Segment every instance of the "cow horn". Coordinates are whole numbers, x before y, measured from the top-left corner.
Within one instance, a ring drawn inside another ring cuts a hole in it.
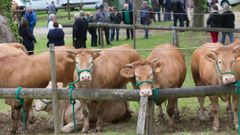
[[[133,64],[132,63],[130,64],[126,64],[125,67],[133,68]]]
[[[156,58],[152,60],[151,63],[153,63],[157,62],[160,58]]]
[[[233,48],[233,53],[237,53],[235,52],[239,51],[240,47],[240,45],[238,45]]]

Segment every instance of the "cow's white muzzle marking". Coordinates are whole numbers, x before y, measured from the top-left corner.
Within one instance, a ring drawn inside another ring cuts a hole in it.
[[[225,84],[236,82],[235,81],[235,76],[232,74],[224,74],[222,77],[224,85]]]

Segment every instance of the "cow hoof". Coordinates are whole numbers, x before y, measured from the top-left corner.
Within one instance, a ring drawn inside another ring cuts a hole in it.
[[[208,112],[209,111],[200,111],[199,109],[199,117],[200,121],[209,121],[210,120],[210,116]]]
[[[81,132],[84,133],[88,133],[88,129],[83,128]]]
[[[34,124],[37,120],[33,115],[31,118],[32,119],[30,119],[27,121],[31,124]]]
[[[220,131],[219,130],[219,128],[217,127],[213,127],[213,131],[216,132]]]
[[[95,131],[97,133],[98,132],[102,132],[103,130],[103,128],[99,127],[97,127]]]
[[[180,121],[180,115],[178,111],[174,111],[174,120],[176,121]]]

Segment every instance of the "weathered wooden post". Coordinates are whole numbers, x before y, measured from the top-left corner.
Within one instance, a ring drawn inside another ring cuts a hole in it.
[[[153,135],[154,133],[154,103],[151,99],[150,101],[148,101],[147,113],[146,122],[146,134],[149,135]]]
[[[133,48],[136,49],[136,18],[137,20],[136,11],[136,0],[133,0],[133,10],[132,8],[133,12],[133,26],[132,28],[133,32],[133,36],[132,34],[133,38]]]
[[[68,20],[70,20],[70,7],[69,0],[67,0],[67,4],[68,14]]]
[[[138,115],[137,127],[136,129],[137,135],[144,135],[145,126],[146,118],[147,109],[148,103],[148,97],[141,97],[140,100],[140,107]]]
[[[178,35],[178,31],[173,28],[173,45],[176,45],[174,46],[179,47],[179,42]]]
[[[103,34],[103,29],[104,28],[100,27],[99,28],[100,33],[99,31],[100,34],[99,35],[100,45],[103,49],[104,45],[104,41]]]
[[[54,133],[55,135],[59,135],[60,129],[59,108],[58,97],[57,88],[56,75],[56,71],[55,54],[54,45],[52,44],[50,44],[50,48],[49,52],[50,52],[51,71],[51,75],[52,87],[53,95],[52,99],[53,101],[52,105],[53,109],[54,123]]]

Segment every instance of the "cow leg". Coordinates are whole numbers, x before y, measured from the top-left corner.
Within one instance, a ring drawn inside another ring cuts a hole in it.
[[[175,120],[179,121],[180,119],[180,115],[178,107],[178,99],[175,104],[174,117]]]
[[[69,123],[62,128],[61,127],[61,132],[64,133],[70,133],[74,131],[74,122],[71,122]],[[76,126],[77,126],[77,130],[79,130],[83,125],[83,121],[77,121]]]
[[[88,132],[89,128],[89,114],[88,103],[87,105],[86,101],[82,100],[80,100],[80,102],[82,106],[82,112],[84,117],[83,122],[83,127],[81,132],[86,133]]]
[[[164,115],[162,108],[162,104],[160,104],[159,107],[159,113],[158,117],[160,122],[163,122],[165,120]]]
[[[231,100],[231,95],[229,95],[227,96],[226,107],[226,111],[231,113],[232,107],[231,109],[232,105]]]
[[[20,117],[21,108],[13,108],[12,106],[11,111],[11,117],[13,121],[11,132],[13,134],[15,134],[18,128],[18,123],[20,119],[19,115]]]
[[[238,129],[238,125],[239,127],[238,122],[238,95],[233,94],[232,100],[232,104],[233,118],[234,126],[237,131]]]
[[[23,132],[28,133],[28,118],[30,110],[32,105],[32,101],[34,100],[30,99],[27,99],[29,100],[25,100],[23,108],[25,115],[26,129],[23,130],[25,131]],[[22,112],[21,115],[23,115]],[[22,120],[23,122],[23,119]]]
[[[35,115],[34,117],[32,106],[29,111],[29,115],[28,118],[29,116],[28,121],[31,125],[32,124],[36,121]]]
[[[124,101],[124,102],[126,109],[126,116],[125,114],[126,118],[126,119],[130,120],[132,117],[131,111],[129,106],[129,102],[128,101]]]
[[[209,99],[210,97],[211,105],[211,112],[213,116],[213,130],[217,132],[219,129],[219,121],[218,112],[219,108],[218,97],[216,96],[210,96]]]
[[[198,101],[200,106],[199,113],[199,117],[200,121],[207,121],[211,118],[210,117],[208,113],[204,107],[204,101],[205,97],[198,97]]]
[[[169,119],[168,124],[169,128],[172,132],[174,129],[174,113],[175,105],[177,101],[177,99],[175,98],[170,98],[172,99],[168,99],[167,111],[168,115],[168,121]]]
[[[97,117],[96,131],[97,132],[102,132],[103,130],[103,123],[102,119],[103,109],[103,102],[98,102],[97,108],[96,108],[98,119]]]

